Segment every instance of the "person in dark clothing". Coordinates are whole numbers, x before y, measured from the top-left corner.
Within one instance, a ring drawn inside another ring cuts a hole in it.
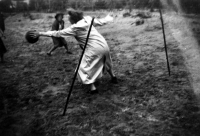
[[[65,39],[61,37],[60,38],[52,37],[53,43],[54,43],[54,47],[50,48],[52,49],[46,54],[50,56],[53,51],[55,50],[59,47],[60,47],[64,46],[67,51],[65,51],[69,54],[73,54],[69,51],[68,46],[68,45]],[[64,29],[64,23],[63,18],[64,14],[62,13],[57,13],[55,17],[55,20],[52,26],[52,31],[56,31]]]
[[[4,34],[5,28],[4,17],[2,13],[0,11],[0,54],[1,62],[4,62],[4,55],[7,51],[7,50],[3,42],[2,37],[6,38],[5,37]]]
[[[2,12],[0,12],[0,27],[3,32],[5,31],[5,27],[4,18],[4,14],[3,16]]]

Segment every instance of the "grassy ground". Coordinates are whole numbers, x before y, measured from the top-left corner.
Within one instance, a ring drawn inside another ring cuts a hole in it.
[[[73,93],[71,97],[67,115],[63,117],[62,114],[66,98],[71,82],[81,51],[77,45],[77,42],[72,38],[67,39],[73,55],[66,54],[63,49],[59,49],[50,57],[46,56],[46,52],[52,45],[52,40],[49,38],[41,38],[40,41],[32,45],[27,43],[24,39],[24,35],[28,30],[33,29],[44,31],[49,30],[53,19],[53,14],[33,14],[37,18],[31,21],[22,17],[20,14],[7,18],[6,23],[7,30],[6,32],[7,38],[5,42],[9,51],[6,57],[7,63],[0,65],[0,95],[1,99],[0,122],[0,134],[3,136],[99,136],[161,136],[198,136],[200,125],[199,109],[195,98],[190,80],[189,81],[190,74],[185,64],[185,59],[179,47],[180,44],[173,36],[167,23],[166,28],[167,42],[169,50],[169,57],[172,73],[171,77],[168,76],[162,36],[162,31],[159,18],[158,13],[154,13],[153,18],[147,19],[144,25],[136,26],[132,23],[136,20],[130,17],[125,18],[119,13],[114,23],[109,24],[105,26],[97,28],[106,39],[111,49],[111,53],[113,60],[114,69],[119,80],[119,84],[115,85],[109,83],[110,78],[107,74],[99,81],[98,86],[100,93],[92,96],[86,93],[87,88],[76,81]],[[88,13],[87,14],[99,16],[103,17],[106,13]],[[67,18],[65,18],[66,26],[68,26]]]
[[[199,93],[200,87],[200,74],[199,76],[200,70],[200,60],[199,45],[200,39],[199,41],[200,32],[199,28],[200,24],[200,17],[197,15],[185,15],[179,16],[181,15],[169,16],[171,15],[167,16],[169,22],[169,26],[172,33],[175,38],[180,44],[179,48],[180,48],[184,57],[186,61],[185,62],[189,70],[190,74],[191,82],[196,96],[197,95],[198,100],[200,97],[200,91]]]

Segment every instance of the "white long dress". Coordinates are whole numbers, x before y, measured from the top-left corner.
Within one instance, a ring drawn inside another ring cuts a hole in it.
[[[113,18],[112,17],[108,15],[107,17],[100,19],[95,19],[91,31],[87,46],[78,72],[78,79],[84,84],[90,84],[95,82],[95,81],[103,76],[104,71],[112,68],[112,62],[110,54],[110,50],[106,41],[102,35],[96,30],[94,26],[97,25],[103,25],[113,20]],[[65,37],[74,36],[81,46],[84,46],[87,36],[90,24],[91,24],[92,19],[89,15],[75,24],[65,29],[58,31],[56,31],[40,32],[40,35],[46,36],[61,37]]]

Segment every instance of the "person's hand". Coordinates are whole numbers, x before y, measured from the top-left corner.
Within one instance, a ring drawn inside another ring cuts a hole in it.
[[[114,20],[114,19],[109,13],[105,18],[105,20],[109,22],[113,22]]]
[[[36,31],[32,31],[31,33],[30,31],[30,36],[33,38],[37,38],[41,35],[38,34],[40,33]]]

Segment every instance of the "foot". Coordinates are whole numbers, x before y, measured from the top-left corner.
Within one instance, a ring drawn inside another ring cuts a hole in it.
[[[47,53],[48,56],[51,56],[51,53]]]
[[[68,51],[65,52],[68,54],[72,54],[72,52]]]
[[[116,77],[112,77],[111,82],[111,83],[116,84],[118,83],[118,79]]]
[[[92,95],[99,93],[100,92],[96,89],[94,90],[90,90],[86,93],[88,93]]]

